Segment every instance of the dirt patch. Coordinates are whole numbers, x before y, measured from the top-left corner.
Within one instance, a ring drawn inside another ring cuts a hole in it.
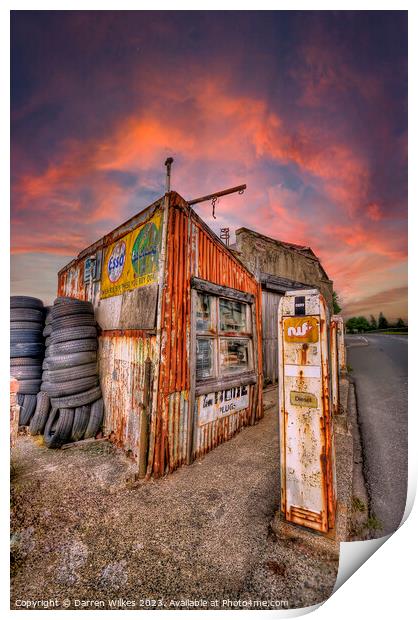
[[[242,601],[251,608],[249,601],[269,599],[266,608],[281,607],[272,598],[272,593],[287,601],[289,607],[300,606],[300,596],[296,594],[301,575],[296,576],[283,543],[269,536],[269,525],[277,505],[279,488],[277,411],[271,409],[260,423],[243,431],[189,467],[184,467],[164,478],[134,485],[128,481],[132,479],[133,465],[118,449],[105,441],[74,450],[56,451],[47,449],[30,437],[20,437],[13,453],[12,498],[12,584],[11,607],[16,609],[18,600],[58,599],[60,605],[68,598],[67,608],[74,609],[81,607],[80,600],[99,601],[102,608],[113,608],[112,600],[120,598],[135,601],[131,608],[168,607],[187,607],[190,599],[208,601],[208,607],[224,608],[223,600]],[[326,575],[322,574],[324,562],[316,559],[313,554],[309,559],[310,572],[313,576],[306,605],[325,600],[332,590],[337,570],[336,566]],[[296,551],[302,565],[306,557],[306,550]]]

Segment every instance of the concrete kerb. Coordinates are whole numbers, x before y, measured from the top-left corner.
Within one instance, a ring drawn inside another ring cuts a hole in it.
[[[369,519],[369,498],[364,478],[363,461],[363,450],[358,421],[357,401],[356,399],[355,384],[350,381],[349,386],[348,410],[347,414],[353,440],[353,472],[352,495],[349,536],[347,540],[351,541],[358,540],[366,540],[374,536],[370,536]]]
[[[337,514],[335,532],[335,540],[338,544],[349,539],[353,484],[353,462],[354,454],[352,430],[348,418],[350,385],[347,377],[344,373],[340,378],[339,387],[340,395],[339,410],[339,414],[334,417],[335,448],[336,460],[336,474]]]

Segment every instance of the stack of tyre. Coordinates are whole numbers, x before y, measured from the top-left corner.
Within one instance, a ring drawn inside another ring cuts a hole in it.
[[[36,406],[35,411],[29,423],[29,431],[31,435],[43,434],[50,411],[50,400],[48,394],[44,391],[39,391],[36,398]],[[52,315],[51,312],[51,307],[45,307],[45,327],[43,331],[43,335],[45,338],[45,357],[48,355],[50,339]],[[45,362],[43,362],[43,368]]]
[[[44,363],[41,390],[47,394],[50,400],[51,408],[44,429],[44,441],[49,448],[59,448],[65,443],[95,437],[101,425],[103,416],[103,406],[97,368],[97,331],[92,303],[65,297],[59,297],[55,301],[50,314],[51,318],[46,325],[44,334],[47,338],[47,348]]]
[[[41,383],[42,369],[42,362],[44,354],[44,340],[43,336],[44,322],[44,306],[41,300],[33,297],[23,296],[11,296],[10,301],[10,374],[19,382],[19,389],[17,399],[20,406],[19,425],[23,426],[28,425],[34,413],[36,407],[37,397]]]

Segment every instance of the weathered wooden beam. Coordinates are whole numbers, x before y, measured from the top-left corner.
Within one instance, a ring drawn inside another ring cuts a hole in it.
[[[196,384],[195,394],[197,396],[223,390],[229,389],[234,387],[238,387],[255,384],[257,380],[256,372],[250,372],[248,373],[241,373],[234,377],[229,377],[226,379],[221,378],[214,380],[209,380],[205,379],[201,384]]]
[[[73,448],[84,447],[82,446],[87,445],[91,443],[96,443],[101,442],[108,441],[108,437],[105,437],[97,439],[93,437],[94,438],[90,438],[69,443],[65,444],[60,448],[63,450]]]
[[[192,277],[191,282],[191,287],[199,291],[219,296],[223,296],[247,303],[254,303],[254,295],[248,293],[224,286],[218,285],[213,283],[196,277]]]

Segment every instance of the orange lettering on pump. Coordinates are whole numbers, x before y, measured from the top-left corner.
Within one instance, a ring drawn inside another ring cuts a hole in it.
[[[303,317],[289,317],[284,319],[284,337],[286,342],[295,343],[310,343],[317,342],[319,337],[318,318],[314,317],[305,316]]]

